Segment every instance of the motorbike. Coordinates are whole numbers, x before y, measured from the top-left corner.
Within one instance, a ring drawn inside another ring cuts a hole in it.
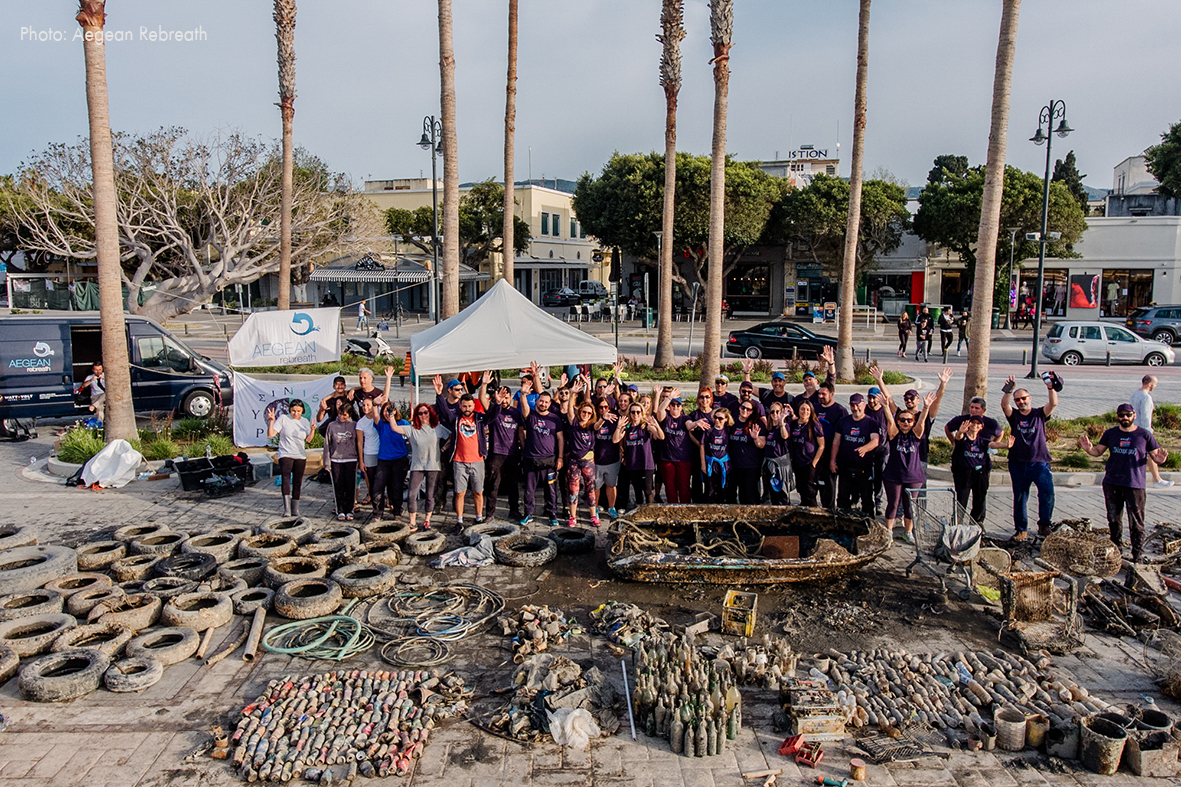
[[[382,337],[379,331],[375,330],[366,338],[349,338],[345,340],[344,351],[349,353],[365,356],[372,359],[381,358],[394,358],[396,354],[392,347]]]

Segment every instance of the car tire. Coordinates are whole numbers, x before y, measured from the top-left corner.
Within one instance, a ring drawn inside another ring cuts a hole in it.
[[[9,647],[22,658],[40,655],[48,651],[56,639],[67,631],[77,626],[77,620],[73,616],[62,613],[55,613],[21,618],[0,624],[0,644]]]
[[[215,565],[223,564],[231,559],[235,553],[240,539],[235,535],[228,533],[205,533],[191,538],[182,545],[181,550],[182,554],[204,554],[211,555],[215,561]]]
[[[583,528],[563,528],[552,529],[546,537],[554,542],[559,553],[581,553],[593,550],[595,545],[595,534],[590,530]]]
[[[54,641],[51,647],[51,653],[82,648],[99,650],[114,659],[135,634],[131,629],[116,623],[97,623],[78,626],[65,632]]]
[[[0,644],[0,685],[4,684],[16,674],[19,668],[20,657],[9,647]]]
[[[198,582],[180,577],[154,577],[144,583],[144,592],[157,596],[165,603],[178,596],[197,591]]]
[[[228,562],[220,567],[218,572],[221,577],[230,581],[241,579],[245,581],[248,586],[255,587],[263,583],[265,570],[269,562],[266,558],[258,556],[250,556],[241,558]]]
[[[0,587],[9,593],[37,589],[51,581],[77,572],[77,562],[74,550],[66,547],[53,545],[17,547],[0,552]]]
[[[747,358],[754,359],[758,359],[762,358],[763,354],[762,350],[758,347],[753,345],[745,348],[743,355]]]
[[[215,556],[207,553],[180,553],[157,562],[152,569],[156,577],[174,577],[199,582],[214,574],[217,569],[217,560]]]
[[[231,594],[230,598],[233,603],[235,615],[252,615],[255,610],[260,608],[270,610],[275,592],[269,588],[249,588]]]
[[[112,606],[118,606],[126,597],[126,592],[118,586],[105,587],[88,589],[72,595],[66,600],[66,612],[78,618],[85,618],[89,612],[100,604],[106,603]]]
[[[254,557],[260,557],[268,560],[280,557],[284,557],[294,552],[297,546],[295,540],[278,534],[268,533],[260,533],[260,534],[242,539],[239,543],[237,552],[239,558]]]
[[[520,526],[507,522],[486,522],[468,527],[462,532],[464,543],[475,544],[478,536],[487,535],[494,544],[505,538],[519,534],[521,530]]]
[[[1153,352],[1148,354],[1144,360],[1144,365],[1152,367],[1159,367],[1167,365],[1167,359],[1161,352]]]
[[[168,531],[135,539],[131,543],[131,552],[135,554],[152,554],[167,557],[177,552],[189,537],[186,533]]]
[[[446,538],[444,534],[435,530],[415,532],[407,537],[403,543],[403,548],[406,553],[419,556],[432,555],[442,551],[446,543]]]
[[[110,657],[96,649],[75,649],[49,654],[30,662],[21,670],[18,685],[22,698],[35,702],[58,702],[70,700],[92,693],[101,685],[104,674],[110,666]]]
[[[275,612],[285,618],[293,620],[303,620],[330,615],[339,607],[343,599],[343,594],[338,584],[328,579],[310,579],[291,582],[281,587],[274,596],[273,605]]]
[[[380,563],[358,563],[348,565],[334,571],[330,578],[340,586],[343,596],[347,598],[366,598],[384,593],[395,585],[398,573],[391,567]]]
[[[1176,339],[1172,331],[1165,329],[1157,331],[1151,336],[1152,340],[1163,343],[1168,345],[1172,345]]]
[[[213,413],[215,406],[212,391],[201,389],[190,393],[184,398],[180,410],[186,416],[196,418],[205,418]]]
[[[162,599],[149,593],[141,593],[127,596],[119,606],[114,608],[96,607],[87,618],[92,622],[107,623],[117,623],[137,632],[149,628],[158,621],[163,604]],[[94,613],[101,610],[100,614],[96,615]]]
[[[85,543],[75,548],[79,571],[94,571],[107,568],[112,564],[126,555],[127,551],[127,543],[115,540]]]
[[[1083,363],[1083,358],[1081,354],[1075,351],[1068,351],[1061,356],[1060,363],[1067,366],[1077,366]]]
[[[360,545],[361,541],[360,531],[353,527],[332,527],[313,534],[311,543],[322,545],[331,545],[338,544],[348,547]]]
[[[228,594],[206,592],[194,592],[180,595],[164,604],[161,614],[161,621],[168,626],[185,627],[201,632],[211,628],[218,628],[229,622],[233,615],[233,603]]]
[[[271,561],[264,571],[264,582],[268,588],[277,589],[286,584],[293,581],[326,577],[328,572],[324,561],[314,557],[298,556],[289,556],[281,558],[277,558]]]
[[[382,522],[375,522],[365,526],[361,530],[361,540],[363,544],[386,543],[394,543],[402,541],[411,534],[410,528],[406,525]]]
[[[520,567],[534,567],[543,565],[554,559],[557,554],[557,547],[554,541],[545,537],[522,533],[499,541],[493,547],[496,561],[504,565]]]
[[[152,576],[155,564],[162,560],[162,555],[132,555],[117,561],[111,565],[110,571],[115,580],[121,583],[146,580]]]
[[[64,606],[64,598],[60,593],[47,589],[37,589],[7,595],[0,597],[0,622],[3,622],[33,615],[62,613]]]
[[[44,588],[58,592],[66,599],[75,594],[83,591],[109,587],[114,584],[110,577],[97,573],[74,573],[45,583]]]
[[[195,653],[200,643],[200,636],[195,630],[185,627],[165,627],[151,630],[143,633],[133,639],[126,645],[125,652],[129,658],[152,657],[158,660],[162,665],[167,666],[186,660]]]
[[[329,569],[335,568],[347,562],[350,547],[338,544],[308,544],[297,549],[293,556],[300,557],[313,558],[322,562]]]
[[[38,537],[36,533],[31,527],[9,525],[0,527],[0,551],[23,546],[35,546],[38,542]]]
[[[399,545],[395,543],[371,543],[359,550],[355,550],[348,553],[349,560],[354,563],[379,563],[391,566],[396,566],[400,563],[402,556],[402,551]]]
[[[301,517],[283,517],[269,520],[259,527],[259,533],[270,533],[293,539],[299,546],[310,542],[315,532],[315,525],[310,521]]]
[[[130,543],[136,540],[172,531],[167,525],[157,524],[140,524],[138,525],[129,525],[121,527],[115,530],[112,536],[114,540]]]
[[[149,656],[123,659],[112,664],[104,673],[103,682],[106,689],[114,693],[126,693],[142,691],[156,684],[163,676],[163,664],[156,658]]]

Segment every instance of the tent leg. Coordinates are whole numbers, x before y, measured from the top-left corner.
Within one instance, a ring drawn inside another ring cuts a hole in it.
[[[416,408],[419,401],[419,382],[417,373],[412,369],[411,375],[412,383],[412,408]]]

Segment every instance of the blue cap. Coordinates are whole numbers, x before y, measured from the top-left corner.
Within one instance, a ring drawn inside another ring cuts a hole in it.
[[[815,378],[816,376],[814,372],[810,371],[805,371],[803,375],[804,378],[810,377]]]
[[[457,379],[452,378],[446,385],[446,389],[450,389],[457,386],[461,386],[463,384]]]
[[[868,393],[871,396],[881,396],[882,392],[880,388],[875,386],[869,388]]]
[[[771,377],[772,380],[786,380],[785,375],[781,372],[774,372]]]
[[[670,405],[673,404],[679,404],[683,405],[683,403],[682,399],[674,397],[670,401]]]
[[[630,392],[638,393],[640,389],[638,385],[632,384],[625,389]]]

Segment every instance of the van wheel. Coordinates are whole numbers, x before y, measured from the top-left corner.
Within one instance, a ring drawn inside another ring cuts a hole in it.
[[[204,418],[209,416],[213,412],[214,406],[214,401],[211,393],[206,390],[198,390],[192,392],[186,396],[182,403],[181,410],[184,415],[197,418]]]

